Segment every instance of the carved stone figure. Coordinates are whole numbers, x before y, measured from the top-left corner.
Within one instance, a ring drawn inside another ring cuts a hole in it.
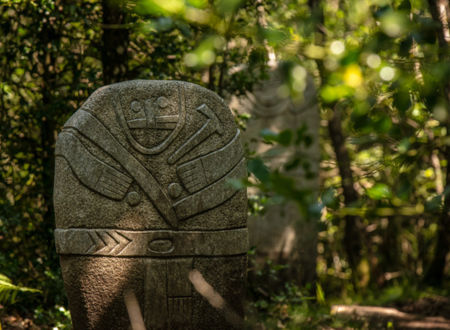
[[[250,151],[256,151],[271,169],[278,169],[283,171],[283,165],[296,154],[303,163],[308,163],[310,172],[318,174],[320,158],[319,137],[319,127],[320,117],[317,102],[316,92],[312,78],[298,66],[296,73],[301,76],[302,87],[301,98],[296,100],[284,95],[282,69],[278,63],[274,61],[270,69],[269,79],[265,80],[242,96],[230,98],[229,106],[241,114],[247,113],[251,115],[246,129],[243,133],[243,140]],[[289,276],[302,283],[313,280],[316,265],[317,227],[317,222],[311,219],[304,219],[294,202],[286,204],[267,206],[263,214],[250,217],[248,224],[249,228],[250,246],[256,246],[257,261],[262,263],[267,258],[283,264],[289,265]],[[312,144],[307,148],[293,145],[287,148],[263,143],[259,133],[265,128],[277,133],[289,129],[295,133],[302,125],[306,126],[308,135],[312,137]],[[297,186],[302,189],[309,189],[314,193],[318,193],[319,187],[319,176],[307,177],[302,166],[298,166],[295,170],[289,172],[288,175],[295,178]],[[249,195],[253,195],[258,192],[249,190]]]
[[[246,192],[235,188],[229,181],[247,176],[240,139],[240,133],[226,104],[215,93],[193,84],[174,81],[146,81],[138,80],[109,85],[97,90],[65,124],[57,139],[54,199],[56,222],[55,238],[73,322],[74,329],[127,329],[131,326],[124,299],[125,292],[135,293],[147,329],[227,329],[231,327],[221,312],[200,295],[189,280],[189,273],[195,269],[216,290],[238,315],[243,313],[242,301],[245,289],[248,241],[246,225],[247,211]]]

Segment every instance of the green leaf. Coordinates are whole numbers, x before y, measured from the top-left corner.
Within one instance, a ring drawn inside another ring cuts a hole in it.
[[[339,100],[351,95],[353,92],[351,88],[349,86],[345,85],[338,85],[336,86],[326,85],[320,90],[320,95],[322,99],[325,103],[331,103],[335,101]]]
[[[349,65],[353,63],[357,63],[360,55],[360,51],[359,49],[355,49],[348,52],[347,53],[341,60],[341,65],[345,66]]]
[[[406,112],[411,106],[412,105],[410,96],[409,91],[399,89],[393,96],[393,105],[402,112]]]
[[[442,195],[439,195],[435,196],[431,199],[425,202],[425,210],[429,212],[434,212],[440,210],[443,200]]]
[[[318,303],[322,305],[326,304],[325,303],[325,294],[320,284],[318,283],[316,283],[316,298]]]
[[[270,173],[267,167],[264,163],[261,158],[253,158],[248,160],[247,165],[248,171],[254,175],[259,180],[264,183],[268,181],[270,177]]]
[[[290,145],[293,138],[293,132],[290,130],[284,130],[279,133],[276,133],[268,129],[263,129],[260,133],[261,137],[263,137],[264,141],[267,143],[275,142],[278,143],[283,146],[288,146]]]
[[[372,199],[378,200],[386,198],[390,198],[392,195],[390,188],[385,184],[383,183],[377,183],[372,187],[368,189],[367,190],[367,195]]]
[[[40,293],[41,291],[36,289],[18,286],[14,285],[10,279],[6,276],[2,274],[0,274],[0,304],[14,303],[16,299],[17,294],[20,292],[25,292]]]
[[[293,134],[291,130],[284,130],[278,134],[278,143],[284,146],[289,146],[292,140],[293,136]]]
[[[388,116],[383,116],[375,122],[374,125],[375,130],[379,133],[387,133],[391,127],[392,126],[392,122],[390,117]]]
[[[270,46],[276,46],[285,40],[288,39],[288,35],[282,30],[273,28],[266,28],[268,29],[264,29],[264,35],[268,42]]]
[[[326,206],[334,209],[338,207],[338,202],[336,190],[333,188],[331,187],[326,190],[323,193],[321,197],[321,199],[324,205]]]
[[[243,1],[244,0],[219,0],[216,6],[218,12],[223,15],[230,14],[236,11],[240,6]]]
[[[143,0],[138,2],[137,11],[142,14],[146,13],[156,15],[171,15],[184,13],[186,6],[183,0],[167,0],[163,1],[147,0]]]

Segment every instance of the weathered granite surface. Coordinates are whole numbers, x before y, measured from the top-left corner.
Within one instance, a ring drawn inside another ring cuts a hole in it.
[[[270,168],[283,171],[283,165],[295,154],[300,156],[301,161],[309,164],[311,172],[318,174],[320,159],[319,134],[320,113],[318,108],[316,92],[312,78],[304,70],[299,70],[304,76],[304,87],[301,100],[294,100],[289,97],[279,96],[283,83],[280,64],[276,63],[271,68],[269,78],[255,87],[252,92],[248,92],[242,96],[230,98],[229,103],[230,108],[235,109],[241,114],[246,113],[252,115],[247,124],[247,128],[243,133],[243,140],[250,151],[256,151]],[[316,221],[304,219],[294,202],[281,205],[271,205],[267,207],[264,214],[250,217],[248,223],[250,246],[256,246],[257,259],[263,263],[268,258],[277,262],[289,265],[290,277],[304,283],[314,280],[310,276],[315,273],[317,250],[316,252],[318,230]],[[280,147],[263,143],[259,133],[264,129],[269,129],[273,132],[280,132],[287,129],[295,131],[305,124],[307,128],[306,133],[312,137],[312,145],[307,148],[300,146]],[[287,174],[295,179],[297,186],[302,189],[308,189],[318,194],[319,188],[319,176],[307,178],[304,169],[300,166]],[[258,192],[249,190],[249,196]]]
[[[54,197],[56,221],[55,238],[73,322],[74,329],[129,329],[130,322],[124,301],[124,293],[131,290],[137,297],[147,329],[227,329],[231,328],[219,310],[215,309],[195,291],[188,277],[190,271],[196,268],[238,314],[243,314],[242,300],[245,292],[247,237],[247,212],[246,191],[233,188],[229,180],[246,177],[246,169],[239,133],[230,111],[222,99],[212,92],[194,84],[174,81],[148,81],[138,80],[114,84],[98,89],[66,123],[57,140]]]

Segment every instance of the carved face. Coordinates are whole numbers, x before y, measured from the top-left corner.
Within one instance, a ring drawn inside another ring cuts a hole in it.
[[[120,123],[133,147],[143,154],[157,154],[164,150],[173,140],[177,135],[183,126],[185,121],[185,110],[184,103],[180,96],[180,92],[177,87],[173,89],[156,90],[150,95],[146,95],[138,99],[121,95],[121,108],[116,110]]]

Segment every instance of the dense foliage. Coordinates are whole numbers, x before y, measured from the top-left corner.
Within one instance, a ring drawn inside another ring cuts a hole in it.
[[[397,298],[415,287],[423,289],[432,284],[438,290],[449,290],[450,206],[450,116],[449,7],[447,1],[405,0],[300,0],[294,1],[186,0],[89,1],[71,0],[0,0],[0,273],[5,282],[38,289],[41,293],[19,293],[15,304],[8,302],[8,307],[33,315],[36,323],[55,325],[68,314],[53,242],[54,219],[52,210],[53,152],[56,134],[63,123],[95,89],[106,83],[129,79],[174,79],[191,81],[212,89],[224,97],[242,94],[267,75],[266,67],[271,56],[283,62],[284,82],[279,94],[299,101],[305,87],[306,71],[315,78],[321,108],[321,173],[308,173],[321,177],[321,198],[315,201],[295,185],[287,172],[272,171],[264,166],[258,154],[250,153],[249,169],[252,179],[243,183],[260,188],[261,198],[250,206],[251,211],[261,210],[266,202],[295,201],[302,211],[318,221],[320,228],[318,250],[317,281],[300,289],[288,283],[280,286],[276,279],[281,266],[268,263],[264,269],[251,276],[252,309],[280,322],[305,322],[307,317],[292,319],[289,315],[307,315],[311,300],[321,308],[329,297],[373,301],[379,287]],[[266,143],[288,146],[294,143],[311,145],[302,127],[297,132],[263,133],[261,137]],[[291,159],[285,167],[302,166],[301,159]],[[245,117],[238,117],[239,124],[245,128]]]

